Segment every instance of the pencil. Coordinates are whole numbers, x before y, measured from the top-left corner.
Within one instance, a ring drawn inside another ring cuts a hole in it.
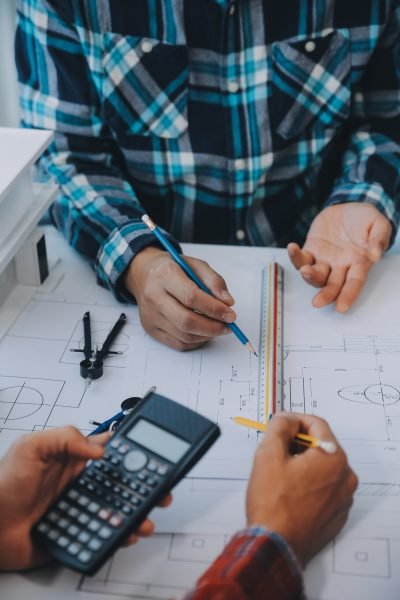
[[[337,448],[336,444],[332,441],[328,440],[321,440],[313,436],[307,434],[299,433],[292,440],[301,445],[311,448],[319,448],[329,454],[333,454],[336,452]],[[267,427],[267,423],[262,423],[257,421],[238,416],[231,419],[236,423],[259,431],[265,432]]]
[[[203,291],[209,295],[213,295],[207,287],[194,272],[165,236],[156,224],[151,219],[148,215],[145,215],[141,218],[165,249],[191,280]],[[258,356],[248,338],[235,323],[226,323],[226,324],[244,346],[256,356]]]

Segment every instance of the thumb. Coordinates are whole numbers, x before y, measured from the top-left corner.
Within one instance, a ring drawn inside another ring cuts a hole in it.
[[[36,439],[38,445],[38,449],[42,460],[47,460],[50,458],[76,458],[84,460],[100,458],[103,455],[104,451],[101,443],[96,443],[91,439],[84,436],[74,427],[70,426],[38,434],[42,437]]]
[[[369,259],[373,262],[378,262],[389,245],[392,231],[392,227],[387,218],[381,215],[374,222],[369,234],[367,251],[368,250]]]
[[[273,447],[285,455],[289,455],[289,446],[294,437],[300,432],[302,425],[301,419],[295,414],[284,413],[275,415],[268,423],[265,436],[262,444],[266,449]]]
[[[211,292],[213,296],[227,305],[231,306],[235,303],[234,299],[227,289],[227,285],[223,277],[211,268],[207,262],[196,259],[187,259],[187,261],[201,280]]]

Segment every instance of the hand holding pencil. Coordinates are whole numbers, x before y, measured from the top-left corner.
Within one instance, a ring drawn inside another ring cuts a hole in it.
[[[189,279],[180,266],[173,260],[169,254],[158,247],[149,246],[141,251],[131,262],[125,274],[124,283],[129,292],[136,298],[143,327],[151,336],[166,345],[180,351],[191,350],[202,346],[213,338],[232,333],[227,324],[236,321],[236,314],[232,307],[234,300],[228,290],[225,280],[202,260],[185,256],[185,260],[212,292],[212,296],[208,295]]]

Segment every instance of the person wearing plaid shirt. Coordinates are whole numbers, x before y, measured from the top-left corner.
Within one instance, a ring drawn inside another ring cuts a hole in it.
[[[16,48],[23,125],[55,130],[56,138],[41,164],[60,185],[60,195],[52,210],[53,222],[64,232],[70,243],[93,263],[100,283],[114,291],[119,300],[137,300],[143,327],[157,339],[177,349],[193,349],[213,337],[231,332],[224,324],[234,321],[233,300],[222,277],[201,261],[188,257],[188,262],[214,294],[214,299],[198,289],[160,247],[140,219],[144,212],[167,231],[173,243],[190,242],[288,247],[290,258],[307,283],[321,288],[312,301],[317,308],[336,301],[337,311],[346,311],[356,299],[372,266],[394,239],[399,221],[400,159],[400,44],[399,40],[400,0],[282,0],[278,2],[263,0],[19,0]]]
[[[266,434],[256,453],[247,491],[246,512],[248,527],[234,536],[221,554],[202,576],[184,600],[304,600],[302,569],[317,552],[338,533],[346,521],[358,481],[349,466],[345,455],[327,424],[319,418],[302,415],[280,414],[271,420]],[[108,438],[108,433],[87,438],[70,426],[58,429],[24,436],[14,444],[0,462],[0,571],[24,570],[46,563],[48,559],[32,539],[31,529],[70,481],[84,466],[88,459],[99,459],[102,455],[102,446]],[[336,452],[329,455],[318,449],[310,449],[294,457],[290,450],[292,440],[301,430],[336,444]],[[127,543],[135,543],[138,536],[149,536],[155,526],[147,519],[127,539]],[[159,506],[168,506],[171,500],[169,495]],[[68,540],[76,550],[77,541],[73,537]],[[78,545],[85,548],[85,542],[80,540]],[[20,494],[22,485],[26,493]]]

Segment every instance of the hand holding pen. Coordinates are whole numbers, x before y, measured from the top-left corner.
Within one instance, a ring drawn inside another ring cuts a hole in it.
[[[172,259],[168,253],[156,247],[148,247],[143,250],[133,259],[125,277],[125,285],[136,298],[139,308],[142,325],[147,332],[161,342],[177,350],[189,350],[200,347],[213,338],[232,333],[228,325],[236,321],[236,314],[231,307],[235,302],[228,291],[224,279],[203,261],[185,256],[185,260],[212,292],[212,296],[204,292],[189,278],[178,264]],[[238,343],[232,338],[232,344]]]

